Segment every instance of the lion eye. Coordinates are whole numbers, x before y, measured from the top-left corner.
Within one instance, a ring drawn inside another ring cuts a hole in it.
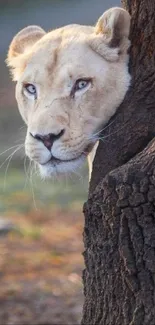
[[[79,91],[79,92],[88,88],[89,88],[90,84],[92,83],[92,79],[90,78],[82,78],[84,79],[80,79],[76,80],[76,81],[71,91],[71,97],[74,98],[75,94],[75,93]]]
[[[84,80],[80,80],[76,82],[76,90],[79,90],[84,88],[88,85],[89,81]]]
[[[28,83],[24,85],[24,89],[26,90],[28,94],[35,96],[36,96],[37,93],[36,88],[33,84]]]

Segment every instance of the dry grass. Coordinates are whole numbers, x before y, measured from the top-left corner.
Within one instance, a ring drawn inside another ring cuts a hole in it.
[[[60,191],[61,185],[53,190],[52,184],[46,185],[46,195],[42,185],[43,196],[40,191],[35,193],[38,210],[34,209],[31,191],[25,189],[22,191],[20,189],[22,182],[20,173],[13,171],[8,177],[7,185],[5,191],[1,191],[2,213],[6,216],[17,226],[17,230],[0,239],[0,284],[1,288],[0,295],[0,324],[8,325],[29,324],[80,324],[83,297],[81,276],[84,265],[82,256],[83,248],[82,236],[83,226],[82,203],[82,193],[84,190],[71,185],[67,190]],[[60,199],[60,205],[58,200],[50,199],[50,186],[51,188],[51,197],[54,198],[56,192]],[[39,200],[39,196],[45,197],[43,202]]]

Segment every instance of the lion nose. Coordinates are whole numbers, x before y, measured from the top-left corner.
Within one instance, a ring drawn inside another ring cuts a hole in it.
[[[46,135],[37,134],[33,135],[31,132],[30,134],[32,137],[42,142],[48,150],[51,150],[52,146],[54,142],[55,141],[59,139],[64,133],[64,130],[61,130],[58,134],[50,133]]]

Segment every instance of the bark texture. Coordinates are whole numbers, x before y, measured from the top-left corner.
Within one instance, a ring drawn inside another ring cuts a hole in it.
[[[127,0],[122,3],[132,16],[131,35],[131,53],[130,68],[133,79],[129,92],[114,118],[109,130],[105,130],[104,135],[108,136],[105,142],[101,142],[96,155],[88,200],[84,207],[85,220],[84,237],[85,250],[84,257],[86,267],[83,274],[85,301],[83,311],[82,325],[155,325],[155,143],[153,139],[155,130],[155,0]]]

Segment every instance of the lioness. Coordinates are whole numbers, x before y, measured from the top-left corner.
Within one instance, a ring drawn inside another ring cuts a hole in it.
[[[95,27],[76,25],[69,25],[46,33],[40,26],[30,26],[23,29],[13,38],[8,52],[7,63],[12,72],[13,80],[17,81],[16,88],[16,94],[19,110],[27,126],[27,132],[25,144],[26,155],[37,163],[42,177],[48,177],[53,174],[71,171],[80,166],[96,145],[99,136],[99,132],[112,116],[122,101],[129,87],[130,77],[128,70],[128,56],[127,51],[130,43],[128,39],[130,24],[130,17],[127,11],[120,8],[111,8],[100,17]]]

